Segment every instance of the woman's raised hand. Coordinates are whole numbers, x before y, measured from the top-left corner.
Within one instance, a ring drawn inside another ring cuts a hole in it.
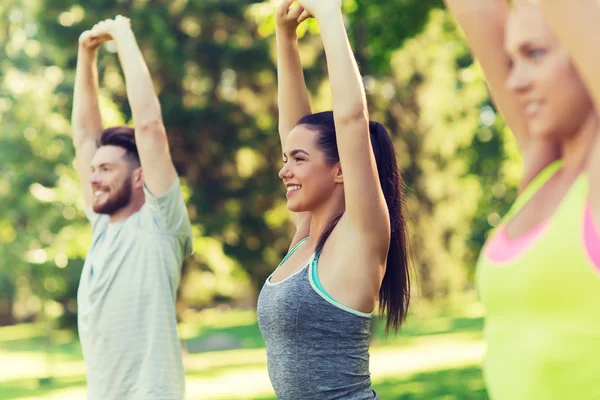
[[[301,15],[298,20],[300,22],[312,16],[314,16],[318,20],[323,19],[327,19],[331,15],[336,15],[340,13],[342,4],[341,0],[298,0],[298,4],[305,10]]]
[[[95,37],[102,42],[105,42],[116,38],[119,33],[124,30],[130,30],[131,28],[130,19],[119,15],[112,19],[108,19],[100,22],[95,25],[91,30],[91,34]]]
[[[85,50],[91,54],[94,53],[103,42],[103,41],[93,34],[91,30],[87,30],[82,33],[79,38],[79,46],[81,50]]]
[[[296,29],[302,21],[298,19],[303,13],[305,11],[303,7],[297,4],[293,8],[292,5],[296,0],[283,0],[277,9],[275,15],[275,21],[278,33],[290,37],[294,37],[296,34]]]

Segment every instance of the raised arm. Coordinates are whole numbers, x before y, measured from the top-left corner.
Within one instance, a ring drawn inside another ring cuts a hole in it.
[[[540,5],[544,15],[556,35],[567,50],[581,74],[594,103],[596,110],[600,109],[600,76],[597,71],[600,66],[600,55],[598,51],[600,44],[600,2],[596,0],[579,0],[575,1],[555,0],[532,0],[531,3]]]
[[[103,42],[92,35],[91,31],[86,31],[79,37],[79,44],[73,102],[72,121],[73,141],[76,153],[75,163],[82,187],[86,207],[90,207],[92,203],[92,191],[90,183],[91,162],[97,147],[96,141],[103,130],[103,126],[98,101],[98,73],[96,64],[98,47]]]
[[[501,112],[506,122],[513,132],[523,156],[524,168],[524,178],[521,185],[524,186],[545,166],[559,156],[558,144],[533,138],[528,133],[527,123],[519,102],[514,95],[506,86],[506,81],[510,71],[510,64],[505,49],[505,31],[510,11],[510,6],[507,0],[445,0],[445,2],[464,32],[472,52],[479,62],[485,74],[494,102]]]
[[[600,108],[600,77],[598,73],[598,67],[600,67],[600,54],[598,50],[600,43],[600,3],[596,0],[580,0],[576,1],[552,0],[540,0],[539,4],[545,17],[563,45],[567,50],[574,62],[590,95],[597,113]],[[590,199],[595,208],[594,210],[597,218],[597,207],[600,202],[600,197],[597,187],[598,178],[600,178],[600,140],[596,139],[593,147],[589,169],[589,177],[591,186]]]
[[[361,232],[373,243],[388,243],[383,238],[390,235],[388,210],[380,183],[370,138],[368,112],[365,93],[358,67],[350,46],[344,24],[340,0],[300,0],[299,3],[311,14],[315,16],[319,24],[326,56],[333,102],[333,110],[338,149],[343,175],[346,209],[344,217],[348,223]]]
[[[278,61],[277,75],[278,81],[279,132],[283,150],[287,136],[296,125],[300,118],[311,113],[310,105],[299,53],[297,31],[298,24],[297,20],[303,11],[302,7],[298,6],[290,8],[295,0],[283,0],[276,12],[275,18],[276,24],[276,34]]]
[[[92,31],[101,38],[109,37],[115,40],[117,47],[118,54],[125,77],[128,98],[132,111],[137,145],[141,162],[145,185],[154,196],[160,196],[166,192],[173,183],[177,177],[170,153],[165,128],[163,124],[160,105],[147,67],[130,26],[129,20],[121,16],[117,16],[114,20],[103,21],[95,26]]]
[[[311,109],[300,58],[298,45],[297,28],[299,24],[297,20],[304,10],[301,6],[290,8],[295,0],[283,0],[277,10],[275,15],[278,62],[277,74],[278,80],[279,133],[283,152],[285,152],[285,143],[288,135],[295,126],[300,118],[311,113]],[[310,224],[310,212],[292,213],[297,231],[296,236],[292,242],[292,246],[299,240],[308,235]]]

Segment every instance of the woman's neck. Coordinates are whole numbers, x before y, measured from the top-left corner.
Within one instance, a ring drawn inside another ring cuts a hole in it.
[[[564,169],[576,173],[580,172],[587,167],[589,158],[600,129],[600,122],[596,113],[592,113],[583,123],[577,134],[564,141],[561,145],[561,157]]]
[[[342,214],[345,210],[345,200],[343,195],[339,196],[334,196],[329,200],[316,209],[311,211],[311,221],[309,237],[309,244],[316,247],[316,246],[321,235],[326,229],[336,216]]]

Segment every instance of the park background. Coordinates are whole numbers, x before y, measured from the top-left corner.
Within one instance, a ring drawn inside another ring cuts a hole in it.
[[[285,191],[277,175],[281,162],[277,125],[275,32],[273,13],[280,0],[96,0],[83,3],[73,0],[2,0],[0,12],[0,400],[85,398],[85,372],[76,332],[76,291],[91,233],[84,215],[80,186],[74,170],[70,120],[78,35],[99,21],[120,14],[129,16],[157,88],[176,166],[181,176],[194,234],[194,255],[186,260],[178,300],[178,316],[184,345],[189,399],[275,399],[267,377],[264,344],[256,324],[255,305],[260,286],[286,252],[293,232],[286,208]],[[372,380],[382,399],[487,399],[480,366],[486,348],[482,340],[483,313],[474,289],[474,266],[487,232],[495,226],[515,196],[522,168],[515,142],[491,103],[484,80],[451,16],[438,0],[344,0],[347,25],[367,90],[371,118],[381,122],[392,132],[407,188],[406,196],[415,280],[410,317],[398,336],[383,337],[383,323],[376,324],[371,354]],[[133,122],[114,45],[108,42],[99,52],[102,115],[106,126]],[[325,60],[315,20],[300,26],[300,48],[314,111],[331,109]]]

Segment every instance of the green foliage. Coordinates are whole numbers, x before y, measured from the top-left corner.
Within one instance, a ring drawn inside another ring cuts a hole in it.
[[[506,205],[495,198],[496,204],[491,205],[490,187],[503,178],[501,166],[505,157],[503,145],[508,136],[501,134],[503,127],[490,107],[488,95],[481,72],[472,62],[466,45],[448,13],[438,10],[432,13],[428,24],[422,33],[406,41],[402,49],[392,55],[390,76],[381,77],[367,85],[371,100],[372,118],[383,121],[395,135],[399,161],[403,168],[407,187],[407,209],[409,213],[412,251],[418,273],[417,280],[419,294],[428,299],[448,299],[453,295],[468,288],[476,257],[484,240],[483,233],[489,230],[488,215],[492,206],[502,213]]]
[[[348,15],[351,28],[349,32],[357,58],[364,74],[384,75],[390,73],[390,61],[394,52],[401,47],[404,41],[420,33],[428,20],[430,11],[434,8],[442,7],[443,0],[411,0],[372,2],[355,0],[345,2],[345,9]]]
[[[82,8],[77,1],[46,1],[47,6],[39,16],[46,39],[64,49],[62,60],[56,60],[68,76],[63,89],[66,96],[71,92],[78,35],[100,19],[122,14],[129,16],[158,88],[174,160],[178,170],[191,190],[188,202],[196,230],[195,257],[187,262],[182,297],[188,303],[209,302],[216,298],[226,299],[239,296],[239,286],[247,279],[240,269],[247,271],[252,282],[257,285],[264,279],[276,258],[271,251],[274,243],[278,255],[286,246],[276,238],[288,236],[289,225],[267,226],[264,215],[276,205],[279,184],[277,180],[277,137],[275,133],[275,85],[274,64],[269,53],[272,39],[261,36],[258,25],[252,18],[252,6],[259,3],[245,1],[209,2],[199,1],[181,2],[159,1],[151,4],[112,2],[94,2]],[[109,52],[101,52],[99,60],[104,93],[116,103],[127,121],[131,118],[116,57]],[[67,114],[71,105],[66,103],[63,112]]]
[[[40,43],[36,24],[33,18],[38,3],[34,1],[6,1],[1,6],[2,21],[8,21],[1,25],[0,46],[5,57],[0,61],[0,68],[3,73],[0,79],[0,115],[2,144],[0,148],[0,207],[3,211],[0,220],[0,299],[10,306],[19,299],[18,317],[25,318],[44,309],[56,317],[75,310],[73,296],[76,289],[80,266],[89,238],[86,227],[76,215],[80,203],[73,193],[78,186],[74,172],[70,166],[73,156],[68,123],[64,113],[60,112],[67,98],[56,93],[64,78],[63,70],[47,62],[53,51]],[[9,323],[14,309],[9,307],[2,314]]]
[[[16,310],[19,318],[29,318],[44,309],[51,318],[62,316],[64,322],[73,323],[77,282],[90,238],[73,161],[69,122],[79,34],[100,20],[120,14],[129,16],[157,87],[175,164],[181,176],[194,228],[195,255],[186,262],[180,294],[181,316],[185,319],[185,310],[219,302],[253,305],[258,288],[286,252],[292,232],[285,204],[284,190],[276,174],[280,166],[277,120],[273,11],[278,2],[189,0],[140,2],[105,0],[84,3],[74,0],[6,0],[0,6],[0,48],[8,56],[0,59],[0,210],[0,316]],[[414,257],[421,294],[430,299],[443,299],[470,286],[475,259],[487,231],[505,211],[519,176],[516,151],[501,120],[494,117],[481,73],[471,60],[466,45],[439,1],[410,0],[371,2],[344,1],[350,35],[366,82],[372,118],[383,122],[393,133],[408,189],[406,193]],[[106,126],[132,121],[124,84],[114,47],[109,43],[99,54],[102,112]],[[326,66],[315,20],[301,28],[301,49],[315,111],[331,108]]]

